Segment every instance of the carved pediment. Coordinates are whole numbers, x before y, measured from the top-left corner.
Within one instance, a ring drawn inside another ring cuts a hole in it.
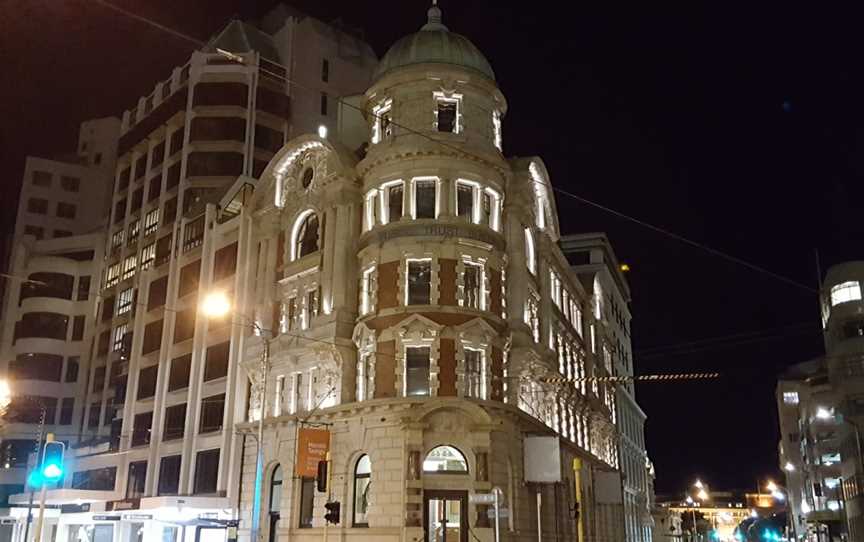
[[[405,341],[433,340],[440,335],[443,328],[444,327],[430,319],[418,314],[414,314],[401,322],[397,328],[397,332],[400,338]]]

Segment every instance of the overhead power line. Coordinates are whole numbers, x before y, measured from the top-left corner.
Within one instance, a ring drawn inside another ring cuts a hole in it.
[[[669,237],[687,245],[704,250],[715,256],[737,264],[785,283],[813,293],[819,292],[812,287],[763,267],[665,229],[557,187],[553,185],[552,190],[563,196],[570,198]],[[128,11],[105,0],[94,0],[100,5],[199,46],[206,45],[203,41],[141,15]],[[500,166],[481,156],[470,153],[460,148],[398,123],[390,119],[390,124],[414,135],[418,135],[461,154],[472,157],[495,167]],[[318,94],[319,90],[301,84],[284,76],[258,67],[265,73],[297,88]],[[379,115],[347,102],[340,98],[327,96],[339,104],[380,119]],[[243,58],[233,52],[219,49],[218,53],[235,62]]]

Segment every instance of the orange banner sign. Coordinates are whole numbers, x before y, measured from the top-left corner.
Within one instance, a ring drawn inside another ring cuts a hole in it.
[[[326,461],[326,455],[329,450],[330,440],[330,432],[326,430],[304,428],[299,429],[299,439],[296,466],[296,473],[297,477],[316,478],[319,461]]]

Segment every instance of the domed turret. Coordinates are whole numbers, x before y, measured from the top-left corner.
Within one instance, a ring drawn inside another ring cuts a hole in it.
[[[434,4],[428,11],[428,22],[417,32],[401,38],[390,48],[381,60],[373,76],[374,80],[394,69],[414,64],[431,63],[450,64],[473,70],[493,80],[495,76],[492,67],[486,58],[470,40],[459,34],[451,32],[442,22],[441,10]]]

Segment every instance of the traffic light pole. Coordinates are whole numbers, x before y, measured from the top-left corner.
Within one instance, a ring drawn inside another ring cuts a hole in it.
[[[44,433],[47,411],[45,405],[40,401],[33,401],[39,405],[41,411],[40,415],[39,432],[36,447],[36,459],[34,468],[38,468],[40,463],[40,455],[42,452],[42,444],[45,437]],[[24,537],[22,542],[28,542],[30,524],[32,520],[32,512],[35,493],[33,486],[31,485],[29,497],[27,517],[25,525]],[[29,484],[29,480],[25,483]]]
[[[39,511],[34,528],[34,542],[40,542],[43,528],[47,489],[47,484],[43,481],[40,493]]]

